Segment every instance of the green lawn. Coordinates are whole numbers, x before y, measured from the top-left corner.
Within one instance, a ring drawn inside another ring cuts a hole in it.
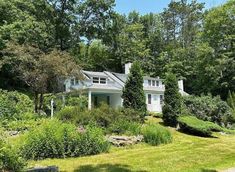
[[[29,166],[57,165],[61,171],[91,172],[111,171],[112,172],[126,172],[130,171],[141,172],[149,171],[160,172],[212,172],[216,170],[223,170],[231,167],[235,167],[235,135],[224,135],[216,134],[217,138],[205,138],[192,136],[181,133],[170,128],[174,138],[173,143],[154,147],[145,144],[141,144],[126,148],[112,148],[109,153],[97,155],[77,158],[57,159],[48,159],[40,161],[33,161],[29,163]]]

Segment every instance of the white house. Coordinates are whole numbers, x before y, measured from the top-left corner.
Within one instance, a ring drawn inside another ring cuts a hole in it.
[[[122,101],[123,101],[121,97],[123,88],[127,79],[130,69],[132,63],[126,63],[125,66],[125,74],[121,73],[117,73],[105,71],[103,72],[81,71],[85,79],[83,80],[79,80],[72,78],[66,79],[64,83],[65,87],[65,91],[68,92],[75,90],[79,90],[83,93],[88,94],[88,109],[95,107],[101,102],[105,102],[112,107],[116,108],[122,106]],[[162,107],[164,96],[164,91],[165,89],[163,84],[163,80],[158,77],[156,78],[144,76],[143,86],[146,97],[147,110],[153,112],[162,112]],[[179,86],[179,90],[181,94],[185,94],[183,87],[183,81],[181,80],[178,82]]]

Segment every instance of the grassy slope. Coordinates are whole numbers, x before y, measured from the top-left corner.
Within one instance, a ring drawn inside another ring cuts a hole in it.
[[[235,135],[227,135],[223,136],[218,134],[218,138],[204,138],[192,136],[177,132],[173,129],[171,129],[174,137],[173,143],[156,147],[143,144],[141,144],[126,148],[112,148],[110,153],[98,155],[78,158],[56,159],[49,159],[41,161],[34,161],[30,162],[29,166],[40,165],[57,165],[63,171],[91,171],[98,172],[105,171],[118,172],[133,171],[180,172],[204,172],[213,171],[213,169],[225,169],[231,167],[235,167]]]

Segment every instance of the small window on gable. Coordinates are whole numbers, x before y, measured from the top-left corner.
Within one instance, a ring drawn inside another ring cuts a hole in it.
[[[151,94],[148,94],[148,104],[151,104]]]
[[[99,77],[93,77],[93,83],[99,83]]]
[[[71,86],[75,85],[75,79],[73,77],[70,81],[70,85],[73,85]]]
[[[79,84],[79,80],[77,78],[75,81],[76,86],[77,85]]]
[[[152,80],[152,86],[155,86],[156,81],[154,80]]]
[[[106,78],[100,78],[100,84],[106,84]]]
[[[156,86],[159,86],[159,81],[156,81]]]

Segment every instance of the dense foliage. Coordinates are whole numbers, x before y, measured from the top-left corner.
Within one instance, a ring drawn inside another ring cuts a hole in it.
[[[177,122],[177,117],[180,115],[181,111],[181,96],[179,92],[178,83],[175,75],[170,73],[169,73],[164,83],[165,84],[164,101],[164,105],[162,110],[163,114],[163,120],[165,124],[172,126],[176,126]]]
[[[141,133],[142,133],[144,137],[144,141],[149,144],[152,145],[157,146],[155,145],[170,143],[172,140],[172,136],[169,130],[158,124],[153,124],[152,123],[145,125],[142,129]]]
[[[123,97],[123,106],[126,108],[131,108],[141,112],[144,113],[146,112],[146,105],[145,96],[143,88],[143,80],[142,71],[140,66],[138,62],[134,62],[131,67],[130,72],[128,75],[128,77],[124,87],[123,90],[122,99]]]
[[[40,0],[36,1],[24,0],[16,0],[6,1],[0,0],[0,47],[1,51],[0,60],[0,88],[26,89],[30,87],[32,92],[39,90],[40,94],[49,91],[56,91],[54,81],[64,68],[68,58],[62,57],[65,61],[61,62],[61,58],[56,55],[55,48],[60,53],[60,51],[67,52],[84,70],[111,70],[117,72],[123,72],[123,64],[127,61],[139,61],[145,74],[164,78],[167,72],[172,72],[185,79],[186,92],[198,95],[202,93],[212,93],[213,96],[219,94],[225,101],[229,90],[235,92],[235,79],[234,41],[235,27],[234,17],[235,0],[230,0],[220,6],[205,11],[205,4],[195,1],[182,0],[177,2],[173,1],[169,3],[168,7],[164,9],[162,13],[156,14],[152,13],[141,15],[138,12],[134,11],[126,15],[121,15],[114,11],[115,0],[103,0],[95,3],[91,0],[79,1],[72,1]],[[35,66],[31,68],[22,68],[25,74],[18,70],[16,62],[20,62],[19,65],[24,66]],[[26,46],[34,48],[34,53],[31,51],[21,51]],[[43,62],[45,58],[41,56],[49,55],[51,60],[47,59],[47,63]],[[58,73],[48,70],[48,67],[52,67]],[[49,62],[57,62],[56,68]],[[37,80],[32,80],[36,76],[38,76]],[[45,75],[39,78],[38,74]]]
[[[208,121],[204,121],[197,118],[193,116],[180,116],[178,120],[180,128],[180,130],[181,130],[187,133],[202,136],[211,136],[213,130],[214,131],[222,131],[222,128],[218,125],[214,123]]]
[[[122,108],[118,109],[114,109],[105,104],[104,104],[99,107],[100,108],[95,108],[91,110],[83,110],[76,106],[75,107],[69,106],[66,107],[56,114],[57,118],[63,121],[71,122],[77,125],[82,125],[95,124],[103,128],[108,128],[112,126],[116,122],[121,120],[125,120],[127,122],[141,122],[142,118],[141,113],[132,109],[124,109]]]
[[[4,135],[2,130],[0,127],[0,171],[12,171],[19,172],[23,170],[26,164],[23,158],[21,157],[20,156],[18,151],[13,148],[14,147],[6,143],[4,139],[3,140]]]
[[[227,105],[227,103],[223,101],[218,97],[213,97],[210,95],[206,96],[186,96],[183,98],[184,102],[184,106],[185,105],[188,112],[200,119],[207,121],[211,121],[219,124],[220,125],[226,125],[233,122],[232,119],[232,112],[231,108]]]
[[[24,118],[24,114],[27,113],[33,112],[33,103],[31,99],[26,95],[18,92],[16,91],[11,92],[11,91],[0,90],[0,118],[11,119],[20,119]]]
[[[70,124],[63,123],[57,120],[52,120],[50,121],[45,121],[45,123],[41,125],[37,128],[27,134],[25,141],[22,148],[22,154],[28,159],[34,159],[53,158],[72,157],[76,156],[91,155],[96,154],[107,151],[109,147],[108,143],[105,139],[101,129],[95,127],[89,126],[82,130],[77,129],[74,125]]]

